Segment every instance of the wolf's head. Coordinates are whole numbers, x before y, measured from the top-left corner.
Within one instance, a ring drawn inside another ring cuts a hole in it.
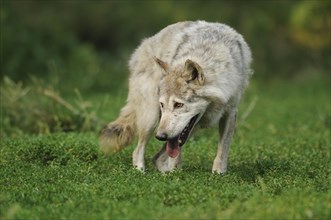
[[[197,63],[189,59],[185,61],[182,66],[178,66],[172,69],[168,64],[157,58],[153,58],[164,71],[165,75],[160,82],[159,87],[159,100],[161,113],[162,113],[158,129],[157,130],[156,138],[162,141],[166,141],[166,146],[167,152],[170,157],[177,157],[180,151],[179,147],[185,143],[189,136],[195,125],[200,119],[204,113],[209,103],[209,102],[199,95],[199,91],[204,87],[205,79],[202,69]]]

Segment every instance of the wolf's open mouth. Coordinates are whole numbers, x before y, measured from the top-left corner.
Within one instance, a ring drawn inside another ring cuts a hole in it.
[[[183,146],[187,140],[195,124],[197,119],[198,119],[199,113],[192,118],[179,135],[171,139],[167,140],[166,145],[166,149],[168,156],[172,157],[173,158],[177,157],[180,151],[179,147]]]

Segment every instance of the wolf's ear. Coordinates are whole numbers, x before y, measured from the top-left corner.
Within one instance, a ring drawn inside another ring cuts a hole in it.
[[[165,62],[154,56],[153,57],[153,58],[158,65],[167,73],[169,72],[169,65]]]
[[[204,84],[205,79],[204,75],[202,71],[202,68],[195,62],[189,59],[187,59],[185,63],[185,77],[187,78],[186,81],[188,83],[194,83],[201,86],[202,85]]]

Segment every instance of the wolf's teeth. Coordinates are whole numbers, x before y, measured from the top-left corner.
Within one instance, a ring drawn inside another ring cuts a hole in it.
[[[179,144],[183,143],[182,142],[182,140],[178,140]]]

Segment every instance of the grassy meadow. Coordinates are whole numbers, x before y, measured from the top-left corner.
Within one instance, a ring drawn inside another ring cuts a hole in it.
[[[263,83],[253,80],[240,107],[238,125],[231,149],[228,174],[219,176],[211,173],[212,162],[216,153],[217,139],[216,129],[200,130],[183,148],[184,165],[183,170],[163,175],[154,169],[151,158],[161,145],[155,138],[149,144],[146,155],[147,165],[147,173],[141,173],[133,169],[131,163],[131,153],[135,145],[133,144],[121,152],[110,157],[103,156],[98,150],[97,132],[81,132],[53,133],[46,135],[24,135],[17,137],[6,137],[1,140],[0,175],[1,192],[0,197],[1,219],[116,219],[120,218],[137,219],[191,219],[330,219],[330,102],[328,77],[317,76],[306,80],[296,79],[289,81],[279,80]],[[110,119],[114,119],[125,100],[125,94],[120,98],[108,92],[108,101],[104,108]],[[91,94],[89,100],[96,103],[101,99],[99,94]]]

